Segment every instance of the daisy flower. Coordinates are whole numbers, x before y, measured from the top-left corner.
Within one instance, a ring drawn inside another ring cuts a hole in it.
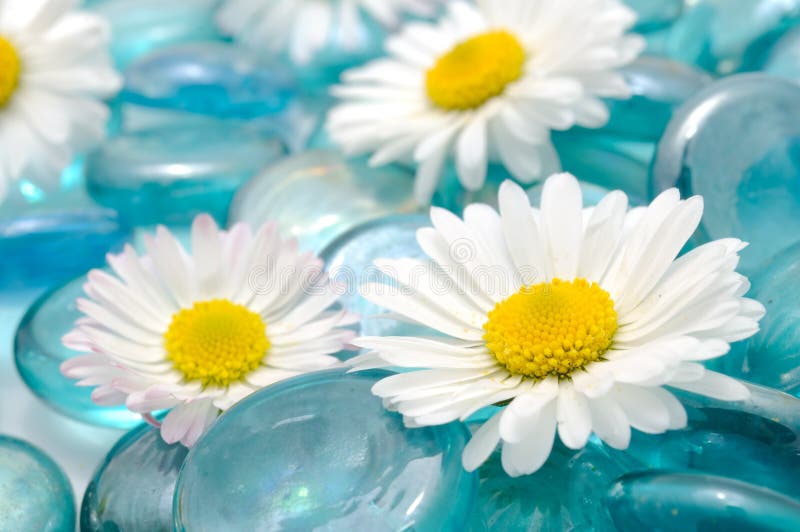
[[[88,13],[71,10],[74,2],[59,0],[4,0],[0,5],[0,199],[4,197],[11,182],[23,177],[39,182],[56,182],[62,170],[69,165],[75,153],[92,147],[104,137],[109,110],[100,100],[114,94],[120,87],[120,78],[111,66],[108,51],[109,29],[104,19]]]
[[[760,303],[743,297],[750,282],[735,271],[744,243],[735,239],[715,240],[676,258],[699,224],[704,206],[700,196],[681,201],[676,188],[662,193],[649,206],[628,210],[627,197],[621,192],[610,192],[595,208],[583,209],[579,183],[570,174],[559,174],[545,181],[540,209],[532,208],[524,190],[509,180],[500,186],[499,213],[485,204],[468,205],[463,220],[443,209],[431,209],[432,228],[419,230],[418,242],[433,264],[408,259],[378,261],[377,268],[397,280],[402,290],[389,290],[386,285],[366,284],[361,291],[366,299],[408,319],[429,326],[447,337],[361,337],[354,344],[371,350],[350,361],[355,370],[378,367],[400,367],[417,369],[383,379],[372,388],[388,407],[401,413],[409,426],[437,425],[462,420],[488,405],[505,405],[477,430],[462,454],[465,469],[476,470],[502,441],[502,465],[511,476],[535,473],[549,457],[556,431],[567,448],[582,449],[592,433],[613,448],[626,449],[633,429],[654,434],[686,426],[686,411],[667,386],[723,400],[742,400],[749,395],[746,387],[734,379],[706,369],[700,362],[726,354],[732,342],[754,335],[765,310]]]
[[[216,19],[223,31],[233,35],[252,47],[268,50],[274,54],[288,53],[289,58],[297,65],[307,65],[315,55],[326,47],[331,39],[336,39],[345,50],[356,50],[364,39],[365,15],[389,30],[398,27],[402,15],[406,13],[423,16],[434,16],[439,0],[224,0]]]
[[[145,237],[146,255],[140,256],[129,246],[120,254],[107,257],[113,274],[98,270],[90,272],[84,289],[88,297],[77,301],[78,308],[84,315],[64,338],[65,346],[87,354],[66,361],[60,369],[67,377],[81,379],[77,385],[96,386],[91,399],[101,405],[124,405],[153,422],[150,412],[170,409],[160,427],[164,441],[192,446],[219,414],[249,394],[276,381],[339,364],[334,356],[352,337],[352,331],[336,328],[353,323],[356,316],[329,308],[336,301],[340,288],[322,273],[322,262],[311,254],[299,253],[296,240],[282,240],[272,222],[261,227],[255,235],[245,223],[222,232],[208,215],[197,216],[191,230],[191,256],[164,227],[159,227],[154,237]]]
[[[412,23],[386,43],[390,56],[343,73],[344,84],[332,90],[343,102],[330,111],[327,126],[330,136],[350,155],[372,154],[370,164],[378,166],[396,161],[418,164],[415,196],[421,204],[429,203],[445,164],[452,158],[462,185],[469,190],[479,190],[485,181],[489,161],[501,162],[514,178],[529,184],[560,165],[549,138],[551,129],[565,130],[577,125],[592,128],[604,126],[610,114],[600,97],[630,98],[630,89],[616,69],[634,60],[645,47],[642,37],[624,34],[635,22],[635,13],[617,0],[477,0],[477,7],[460,1],[449,4],[449,14],[437,24]]]

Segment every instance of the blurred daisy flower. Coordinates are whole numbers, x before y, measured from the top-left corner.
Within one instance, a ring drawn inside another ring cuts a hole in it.
[[[341,43],[343,49],[357,49],[362,42],[366,18],[373,20],[390,30],[398,26],[404,14],[434,16],[440,0],[224,0],[218,14],[218,23],[222,29],[252,47],[267,50],[277,55],[285,52],[295,64],[306,65],[334,39]]]
[[[121,85],[121,78],[112,68],[108,51],[109,31],[107,23],[100,17],[73,9],[74,2],[59,0],[4,0],[0,5],[0,199],[4,198],[11,183],[23,177],[44,184],[56,182],[61,173],[71,162],[75,153],[91,148],[104,138],[109,110],[101,100],[114,94]]]
[[[568,448],[581,449],[593,433],[612,448],[626,449],[633,429],[655,434],[686,426],[687,411],[666,386],[728,401],[747,399],[748,389],[734,379],[706,369],[700,362],[727,354],[731,343],[755,334],[765,310],[760,303],[744,297],[750,282],[735,271],[744,243],[735,239],[715,240],[676,258],[702,219],[703,201],[697,196],[682,201],[674,188],[661,194],[649,206],[630,210],[624,193],[611,192],[596,207],[583,209],[579,182],[569,174],[559,174],[545,181],[540,209],[532,208],[524,190],[509,180],[499,188],[499,213],[482,203],[467,206],[463,220],[443,209],[431,209],[432,228],[419,230],[418,242],[433,264],[409,259],[378,261],[377,268],[398,281],[401,291],[377,283],[362,286],[364,298],[403,317],[435,329],[442,337],[362,337],[352,342],[369,351],[348,362],[357,370],[378,367],[399,367],[414,370],[381,379],[372,389],[388,407],[401,413],[409,426],[437,425],[464,419],[488,405],[504,405],[474,433],[462,456],[467,470],[477,469],[502,441],[502,465],[511,476],[535,473],[549,457],[556,433]]]
[[[146,238],[146,255],[140,256],[129,246],[120,254],[107,257],[113,274],[98,270],[90,272],[84,289],[88,297],[77,301],[78,308],[84,315],[64,338],[65,346],[87,354],[66,361],[61,368],[66,377],[80,379],[77,385],[97,387],[91,395],[96,403],[106,405],[124,404],[132,411],[148,416],[153,411],[169,410],[160,427],[164,441],[192,446],[221,412],[253,392],[275,382],[310,371],[331,367],[340,363],[334,356],[352,337],[352,331],[338,328],[353,323],[356,316],[329,308],[337,301],[339,287],[328,279],[321,262],[314,255],[298,252],[296,241],[281,240],[274,224],[266,224],[254,235],[248,225],[237,224],[228,231],[220,230],[208,215],[197,216],[191,229],[191,256],[167,229],[159,228],[155,236]]]
[[[411,23],[385,43],[390,56],[343,73],[343,85],[334,88],[334,94],[344,101],[329,113],[327,128],[332,139],[351,155],[371,154],[370,163],[377,166],[396,161],[418,164],[415,196],[422,205],[430,202],[445,164],[452,158],[462,185],[469,190],[479,190],[485,182],[489,161],[500,162],[519,182],[530,183],[560,166],[550,139],[550,130],[566,130],[575,125],[591,128],[603,127],[610,115],[601,97],[630,98],[629,87],[616,69],[633,61],[646,46],[642,36],[625,34],[637,19],[634,12],[618,0],[477,0],[477,6],[461,1],[449,3],[449,13],[437,24]]]

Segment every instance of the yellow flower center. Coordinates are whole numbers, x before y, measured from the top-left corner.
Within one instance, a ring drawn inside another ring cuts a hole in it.
[[[4,107],[12,97],[18,85],[21,67],[20,59],[14,46],[5,38],[0,35],[0,108]]]
[[[525,60],[525,50],[518,40],[507,31],[491,31],[466,40],[438,59],[436,64],[427,72],[426,85],[428,96],[438,106],[447,110],[467,110],[479,107],[491,98],[501,95],[508,84],[520,78],[522,74]]]
[[[596,284],[579,278],[571,282],[555,279],[550,283],[543,283],[530,287],[523,287],[520,291],[495,306],[484,325],[486,345],[500,365],[504,366],[510,373],[536,379],[542,379],[548,376],[566,378],[573,372],[601,358],[611,344],[618,325],[614,304],[609,294]]]
[[[260,365],[270,347],[266,332],[266,325],[259,315],[226,299],[195,303],[191,309],[183,309],[172,316],[172,321],[164,337],[167,357],[188,381],[201,381],[205,387],[211,385],[224,387],[241,380]]]

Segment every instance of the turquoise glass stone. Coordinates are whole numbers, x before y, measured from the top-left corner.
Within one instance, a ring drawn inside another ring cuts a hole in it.
[[[68,478],[54,461],[41,451],[25,442],[0,435],[0,531],[73,532],[75,525],[75,504],[72,490]]]
[[[771,47],[763,53],[763,57],[756,59],[758,69],[770,74],[791,79],[795,81],[800,81],[800,28],[794,28],[785,34]]]
[[[641,32],[645,32],[660,28],[673,22],[681,15],[684,9],[684,0],[624,0],[624,3],[631,7],[636,12],[638,19],[634,31]]]
[[[180,444],[168,445],[162,439],[159,431],[148,425],[142,425],[122,437],[109,452],[86,489],[83,499],[80,516],[81,532],[125,531],[130,532],[170,532],[172,528],[172,500],[179,471],[189,450]]]
[[[189,128],[181,125],[121,135],[110,140],[87,159],[87,186],[90,194],[98,203],[117,210],[123,220],[131,225],[172,224],[188,224],[199,213],[208,213],[222,223],[227,217],[229,204],[236,190],[264,167],[284,155],[285,149],[281,141],[275,138],[267,138],[240,126],[229,124],[213,128]]]
[[[711,240],[726,237],[737,237],[751,244],[742,254],[742,270],[751,273],[759,263],[800,239],[800,150],[800,86],[788,81],[756,74],[734,76],[713,84],[690,100],[676,113],[659,144],[651,175],[653,193],[675,186],[686,196],[697,194],[704,196],[705,210],[697,240]]]
[[[534,474],[515,478],[509,477],[502,468],[500,451],[495,451],[486,463],[478,470],[480,481],[477,504],[473,510],[471,532],[498,530],[520,532],[578,530],[615,531],[608,512],[599,499],[600,494],[621,475],[641,465],[624,454],[591,441],[584,449],[576,451],[568,449],[557,441],[546,464]]]
[[[689,419],[687,428],[652,436],[635,430],[627,453],[641,461],[650,469],[663,469],[681,472],[686,470],[720,476],[769,489],[800,502],[800,484],[797,479],[797,472],[800,468],[800,399],[771,389],[748,384],[752,397],[743,402],[729,403],[680,392],[678,396],[686,407]]]
[[[462,423],[407,430],[399,415],[384,410],[381,400],[370,393],[371,386],[388,372],[365,372],[347,375],[344,369],[310,374],[273,385],[251,396],[224,414],[190,452],[179,476],[174,503],[175,530],[378,530],[463,531],[476,496],[477,475],[464,472],[460,456],[470,433]]]
[[[91,387],[77,387],[74,380],[63,377],[59,368],[61,363],[79,354],[63,346],[60,339],[73,328],[76,319],[83,315],[76,309],[76,298],[84,296],[82,287],[87,280],[82,276],[41,296],[29,309],[20,322],[14,341],[14,359],[19,374],[30,390],[52,408],[69,417],[92,424],[122,428],[132,427],[141,422],[141,417],[128,411],[123,407],[101,407],[91,401]]]
[[[397,322],[393,320],[376,318],[378,314],[387,313],[386,309],[376,306],[360,296],[358,290],[362,284],[376,282],[386,284],[388,290],[400,290],[396,282],[379,271],[373,264],[376,259],[395,259],[404,258],[427,259],[416,240],[416,233],[418,229],[431,226],[429,218],[423,215],[396,215],[365,223],[342,235],[323,250],[320,254],[332,279],[344,284],[345,288],[339,302],[346,310],[360,314],[363,318],[359,324],[359,334],[365,336],[388,336],[421,334],[430,336],[430,330],[416,325]]]
[[[289,73],[278,65],[266,64],[255,55],[235,45],[219,42],[205,42],[182,45],[159,50],[140,59],[125,71],[125,86],[120,97],[123,101],[145,106],[174,109],[224,118],[238,118],[247,119],[283,112],[293,100],[297,92]]]
[[[90,9],[108,20],[112,29],[111,54],[118,69],[123,70],[132,62],[141,56],[149,52],[181,43],[222,40],[214,21],[214,14],[218,0],[182,0],[178,2],[164,2],[160,0],[108,0],[104,2],[97,2]]]
[[[800,503],[763,487],[718,476],[683,472],[679,473],[658,471],[634,473],[623,477],[609,489],[606,502],[617,530],[652,530],[673,531],[706,530],[769,531],[800,530]]]
[[[393,166],[372,169],[362,160],[348,160],[336,151],[313,150],[282,159],[251,180],[238,191],[231,206],[229,224],[243,221],[257,227],[269,220],[277,221],[283,235],[297,237],[302,248],[317,252],[341,235],[361,224],[391,214],[415,212],[417,206],[412,196],[413,178],[412,171]]]
[[[792,394],[800,395],[800,309],[797,304],[800,299],[800,244],[796,244],[768,261],[763,269],[752,279],[753,287],[750,296],[765,304],[767,313],[760,323],[760,330],[757,334],[738,346],[732,353],[721,359],[721,369],[729,374]]]
[[[696,68],[670,59],[648,56],[644,56],[622,68],[621,72],[625,78],[632,92],[632,98],[625,100],[608,99],[610,119],[603,131],[633,139],[657,141],[663,133],[675,109],[706,86],[711,83],[711,76]]]

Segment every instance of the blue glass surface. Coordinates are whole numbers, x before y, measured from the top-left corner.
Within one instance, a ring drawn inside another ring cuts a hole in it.
[[[399,415],[387,412],[369,388],[387,372],[367,372],[347,375],[342,369],[311,374],[279,383],[250,396],[224,414],[190,452],[178,480],[174,510],[176,530],[402,530],[433,531],[462,530],[468,520],[477,485],[477,475],[465,473],[461,465],[461,454],[469,434],[464,424],[406,430]]]
[[[749,295],[766,305],[767,313],[760,323],[760,331],[720,361],[721,369],[730,374],[793,394],[800,394],[800,306],[800,244],[796,244],[768,261],[753,280],[753,289]]]
[[[82,532],[106,531],[147,532],[168,532],[172,530],[172,500],[179,471],[189,450],[180,444],[168,445],[162,439],[158,430],[144,424],[122,437],[109,452],[86,489],[81,507],[80,524]]]
[[[678,185],[684,195],[701,194],[705,199],[705,212],[698,236],[699,240],[737,237],[751,244],[742,254],[742,270],[752,272],[756,266],[780,250],[800,239],[800,142],[800,85],[756,73],[731,77],[713,84],[690,100],[676,113],[659,145],[652,171],[651,189],[655,192]]]
[[[624,3],[633,8],[637,15],[638,19],[634,31],[641,32],[651,31],[669,24],[675,21],[682,13],[684,9],[684,0],[624,0]]]
[[[111,53],[117,67],[122,70],[139,57],[149,52],[181,43],[219,40],[222,38],[218,32],[214,20],[214,13],[218,0],[184,0],[169,2],[161,0],[108,0],[104,2],[95,2],[91,9],[108,20],[112,29]]]
[[[30,390],[51,407],[65,415],[92,424],[123,428],[131,427],[141,422],[141,417],[122,407],[102,407],[93,403],[90,396],[92,388],[75,386],[75,381],[62,376],[59,368],[61,363],[79,354],[63,346],[61,338],[73,328],[76,319],[83,315],[76,308],[76,298],[84,296],[82,287],[86,279],[82,276],[41,296],[30,308],[21,321],[16,333],[14,345],[14,356],[17,369],[21,377]]]
[[[683,472],[678,473],[659,471],[634,473],[623,477],[609,489],[606,504],[613,518],[614,524],[618,530],[650,530],[673,531],[702,530],[775,531],[799,530],[800,526],[800,503],[763,487],[712,475]]]
[[[534,474],[515,478],[509,477],[502,468],[500,451],[496,451],[479,470],[480,482],[477,504],[472,513],[471,531],[475,532],[492,530],[513,531],[540,531],[587,530],[609,531],[614,530],[610,516],[600,498],[609,484],[622,474],[640,465],[633,459],[618,451],[606,448],[601,444],[590,442],[585,448],[578,451],[571,450],[556,442],[551,455],[543,467]]]
[[[800,81],[800,28],[795,28],[787,32],[770,47],[764,51],[761,57],[755,57],[753,66],[758,69],[773,75],[784,77],[796,81]]]
[[[390,214],[414,212],[418,209],[412,197],[413,175],[412,171],[393,166],[371,169],[363,160],[348,160],[335,151],[313,150],[286,158],[269,167],[242,187],[236,195],[230,209],[229,223],[246,222],[256,227],[269,220],[276,221],[284,235],[298,238],[302,248],[318,252],[339,236],[361,224]]]
[[[75,518],[75,503],[69,480],[56,463],[41,451],[25,442],[0,435],[0,531],[70,532],[74,530]]]
[[[116,209],[122,219],[131,225],[170,224],[188,224],[198,213],[207,212],[222,223],[227,217],[229,204],[238,187],[255,175],[264,167],[285,154],[283,143],[275,138],[266,138],[248,129],[232,124],[220,125],[214,128],[194,128],[181,125],[121,135],[110,140],[87,159],[87,184],[89,192],[98,203]]]
[[[226,118],[241,118],[248,119],[278,113],[285,110],[295,96],[297,92],[289,73],[278,65],[265,63],[254,54],[234,45],[221,42],[204,42],[177,46],[160,50],[141,58],[126,70],[124,89],[120,96],[123,101],[146,106],[174,109]]]
[[[635,430],[627,453],[644,463],[647,468],[697,472],[720,476],[764,487],[800,502],[800,484],[797,480],[797,472],[800,468],[800,399],[768,388],[749,385],[752,395],[747,401],[729,403],[680,392],[678,396],[686,407],[689,419],[687,428],[652,436]]]
[[[632,97],[627,100],[608,99],[610,119],[603,131],[633,139],[657,141],[661,136],[675,109],[686,100],[711,83],[711,76],[691,66],[665,58],[645,56],[620,69],[631,89]]]

